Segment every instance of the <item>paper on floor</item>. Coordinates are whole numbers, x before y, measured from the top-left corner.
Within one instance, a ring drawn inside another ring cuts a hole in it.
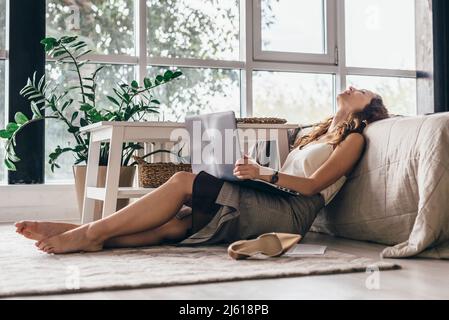
[[[307,255],[323,255],[325,252],[327,248],[326,246],[315,245],[299,244],[295,246],[284,255],[290,256]]]

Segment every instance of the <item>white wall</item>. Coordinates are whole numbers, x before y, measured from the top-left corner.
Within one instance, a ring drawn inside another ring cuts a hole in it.
[[[78,211],[74,185],[66,184],[68,185],[10,185],[0,186],[0,223],[7,223],[22,220],[42,220],[79,222],[80,218]]]

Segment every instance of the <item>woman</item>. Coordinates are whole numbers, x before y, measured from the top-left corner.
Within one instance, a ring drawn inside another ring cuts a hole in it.
[[[307,233],[319,211],[330,202],[343,185],[347,176],[353,169],[362,154],[365,142],[362,133],[367,124],[390,117],[381,97],[367,90],[361,90],[351,87],[337,97],[338,111],[336,115],[321,124],[308,135],[299,138],[279,173],[273,172],[268,173],[254,161],[248,158],[236,164],[234,174],[240,179],[262,179],[299,192],[302,196],[284,195],[277,195],[254,190],[221,180],[203,172],[197,175],[185,172],[175,174],[170,180],[150,194],[110,216],[88,224],[80,225],[46,222],[33,222],[25,221],[16,223],[17,232],[28,238],[37,240],[36,245],[40,250],[49,253],[63,253],[85,251],[98,251],[105,247],[129,247],[154,245],[170,242],[182,245],[227,243],[238,240],[254,238],[264,233],[273,232],[299,234],[303,236]]]

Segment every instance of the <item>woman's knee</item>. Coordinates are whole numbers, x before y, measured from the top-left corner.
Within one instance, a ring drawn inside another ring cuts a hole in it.
[[[176,172],[169,180],[169,182],[178,186],[188,191],[192,192],[193,182],[196,176],[195,174],[188,172]]]

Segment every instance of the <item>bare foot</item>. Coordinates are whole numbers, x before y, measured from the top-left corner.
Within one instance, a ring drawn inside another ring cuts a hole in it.
[[[90,223],[77,228],[55,236],[38,241],[36,245],[39,249],[47,253],[54,253],[59,254],[63,253],[84,252],[90,252],[101,251],[103,248],[103,244],[104,240],[101,240],[93,234]]]
[[[15,224],[16,228],[16,232],[24,236],[29,239],[36,240],[40,240],[54,236],[79,227],[79,225],[63,223],[49,222],[26,221],[22,221]]]

